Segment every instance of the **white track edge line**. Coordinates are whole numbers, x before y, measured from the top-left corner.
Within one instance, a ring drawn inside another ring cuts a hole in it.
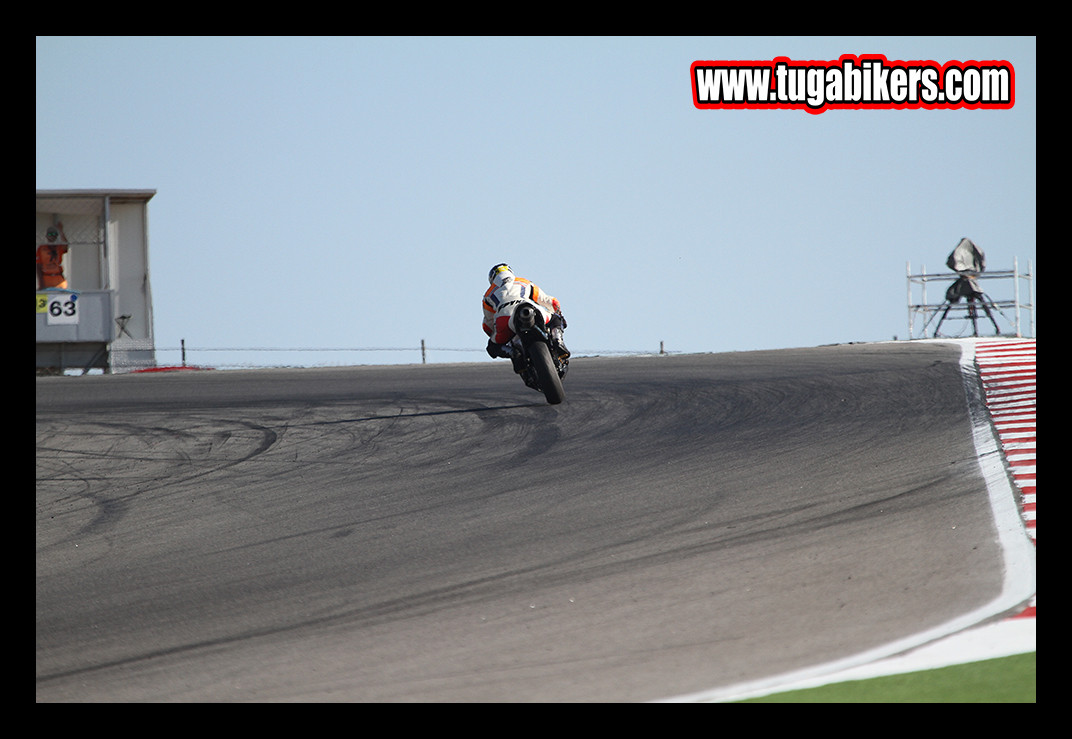
[[[1003,588],[998,597],[981,607],[931,629],[852,656],[777,676],[663,700],[658,702],[726,702],[761,696],[783,691],[821,685],[837,681],[840,673],[894,656],[958,633],[1008,612],[1027,602],[1036,593],[1036,572],[1035,549],[1027,533],[989,416],[975,363],[975,342],[968,341],[951,342],[961,346],[960,370],[972,424],[972,433],[978,461],[987,489],[998,538],[1004,557]]]

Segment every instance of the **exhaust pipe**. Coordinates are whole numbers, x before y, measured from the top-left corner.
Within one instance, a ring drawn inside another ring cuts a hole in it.
[[[514,319],[516,330],[521,331],[525,331],[531,329],[535,326],[538,313],[534,306],[526,304],[519,307],[515,312]]]

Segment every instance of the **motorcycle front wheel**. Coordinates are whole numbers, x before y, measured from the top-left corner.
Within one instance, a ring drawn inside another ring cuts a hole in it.
[[[564,401],[564,392],[560,378],[556,370],[547,345],[541,342],[537,342],[529,347],[530,358],[539,386],[549,404],[558,404]]]

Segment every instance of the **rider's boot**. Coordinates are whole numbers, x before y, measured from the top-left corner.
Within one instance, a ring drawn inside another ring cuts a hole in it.
[[[525,368],[525,363],[523,358],[520,354],[520,352],[511,352],[510,357],[515,373],[520,374]]]
[[[556,354],[560,361],[568,360],[571,355],[563,340],[563,329],[556,327],[551,329],[551,333],[552,345]]]

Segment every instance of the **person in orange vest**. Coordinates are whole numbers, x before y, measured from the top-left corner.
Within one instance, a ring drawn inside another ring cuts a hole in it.
[[[67,282],[63,268],[63,259],[68,250],[68,243],[61,222],[54,226],[50,226],[46,232],[47,243],[38,246],[36,252],[36,262],[38,282],[38,289],[51,288],[67,289]]]

